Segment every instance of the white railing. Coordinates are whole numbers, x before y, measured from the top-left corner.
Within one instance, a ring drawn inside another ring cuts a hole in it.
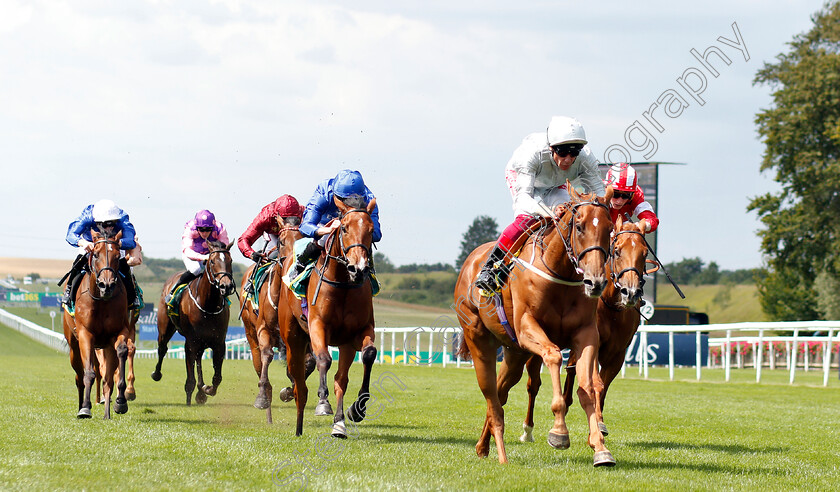
[[[789,382],[794,383],[797,369],[801,366],[806,372],[819,364],[823,373],[823,385],[827,386],[836,346],[840,345],[840,321],[810,321],[806,322],[756,322],[704,325],[643,325],[639,327],[638,353],[648,354],[647,333],[669,333],[669,376],[673,381],[675,372],[673,333],[694,333],[696,337],[696,350],[695,359],[696,379],[700,380],[704,363],[709,368],[719,365],[723,367],[726,381],[730,381],[730,374],[733,362],[740,368],[751,366],[756,370],[756,381],[761,382],[762,368],[777,369],[778,354],[775,349],[784,345],[784,366],[790,373]],[[377,361],[382,364],[442,365],[471,366],[471,361],[464,361],[454,352],[460,338],[461,328],[402,327],[398,328],[376,328],[378,346]],[[46,345],[66,353],[69,349],[62,335],[0,309],[0,322]],[[226,341],[226,359],[251,359],[250,346],[245,338]],[[706,360],[702,360],[700,335],[711,331],[724,332],[727,336],[709,339],[709,354]],[[157,358],[157,349],[136,350],[136,356],[142,358]],[[184,358],[184,347],[169,348],[167,358]],[[644,355],[639,362],[639,372],[648,378],[649,359]],[[794,336],[763,336],[766,331],[793,331]],[[817,332],[828,332],[826,337],[800,336],[799,332]],[[757,332],[758,335],[732,337],[733,332]],[[816,354],[812,364],[809,348],[817,344]],[[330,348],[333,358],[338,358],[338,349]],[[799,362],[799,349],[802,345],[806,347]],[[204,358],[210,358],[210,351],[205,351]],[[771,357],[768,346],[774,349]],[[748,359],[745,352],[751,353],[752,357]],[[729,358],[720,356],[729,353]]]

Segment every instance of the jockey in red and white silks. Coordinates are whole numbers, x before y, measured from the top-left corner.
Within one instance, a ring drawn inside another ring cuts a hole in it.
[[[642,190],[638,185],[637,173],[633,167],[626,163],[613,164],[605,177],[604,185],[613,185],[614,193],[610,203],[610,212],[613,223],[617,221],[618,216],[622,215],[625,222],[635,215],[640,222],[644,221],[646,234],[653,232],[658,228],[659,220],[650,203],[646,201]]]

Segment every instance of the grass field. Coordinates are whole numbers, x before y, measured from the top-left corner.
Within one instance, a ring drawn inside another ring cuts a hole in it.
[[[573,446],[565,451],[554,450],[544,442],[551,420],[547,374],[538,401],[534,444],[517,441],[525,406],[524,382],[517,385],[506,408],[508,466],[498,465],[494,447],[488,460],[476,457],[474,448],[486,409],[472,369],[374,366],[374,379],[382,377],[383,385],[374,390],[368,419],[358,425],[345,442],[327,438],[332,418],[312,416],[314,394],[310,393],[302,437],[293,437],[293,405],[274,401],[274,425],[266,425],[264,412],[253,408],[257,378],[249,361],[226,361],[220,393],[203,406],[184,406],[184,369],[181,360],[166,360],[162,382],[151,381],[152,360],[138,360],[137,400],[130,403],[129,413],[101,421],[102,407],[94,408],[94,420],[76,420],[76,392],[67,357],[42,347],[4,326],[0,326],[0,445],[5,456],[0,467],[0,490],[77,490],[81,489],[158,490],[278,490],[277,482],[289,480],[285,488],[296,489],[305,478],[308,490],[554,490],[579,487],[588,490],[835,490],[840,482],[840,384],[834,374],[829,388],[823,388],[818,373],[801,374],[794,386],[785,385],[786,373],[765,371],[765,383],[755,385],[753,371],[734,371],[732,383],[692,382],[693,369],[678,370],[679,382],[637,379],[634,367],[611,387],[605,418],[612,432],[606,442],[619,463],[613,469],[593,469],[582,409],[575,403],[568,416]],[[350,394],[358,391],[360,365],[351,370]],[[271,374],[277,389],[282,381],[282,365],[274,363]],[[722,381],[722,372],[706,371],[703,380]],[[666,378],[665,369],[653,369],[653,378]]]

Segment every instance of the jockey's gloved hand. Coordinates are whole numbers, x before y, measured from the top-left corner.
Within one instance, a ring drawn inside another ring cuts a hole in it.
[[[250,259],[255,262],[258,263],[262,260],[262,255],[258,252],[254,251],[250,256]]]

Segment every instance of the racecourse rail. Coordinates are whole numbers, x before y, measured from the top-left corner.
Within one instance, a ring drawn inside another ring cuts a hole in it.
[[[806,371],[818,368],[823,371],[823,385],[827,387],[830,371],[836,354],[840,360],[840,321],[800,321],[796,322],[748,322],[725,324],[693,325],[640,325],[637,336],[639,352],[643,354],[647,352],[647,334],[652,333],[667,333],[669,337],[669,376],[673,381],[675,368],[673,337],[675,333],[696,333],[696,379],[701,380],[703,362],[701,354],[701,333],[724,332],[726,337],[709,338],[709,352],[705,362],[707,367],[723,367],[727,383],[733,364],[739,368],[752,367],[756,372],[756,382],[760,382],[763,367],[773,370],[783,366],[790,374],[790,383],[794,384],[796,371],[800,368]],[[453,351],[461,332],[460,328],[405,327],[401,328],[375,328],[379,344],[377,361],[382,364],[442,365],[459,367],[472,364],[459,358]],[[47,329],[0,308],[0,322],[49,347],[67,353],[68,347],[63,334]],[[251,359],[250,346],[245,338],[226,341],[226,359]],[[157,358],[157,349],[138,350],[135,357]],[[649,363],[647,357],[640,357],[639,372],[647,379]],[[184,358],[184,348],[170,348],[168,358]],[[793,332],[792,336],[765,336],[764,332]],[[827,336],[804,336],[799,333],[827,332]],[[740,332],[759,333],[746,336],[732,336]],[[333,358],[338,356],[337,349],[332,349]]]

